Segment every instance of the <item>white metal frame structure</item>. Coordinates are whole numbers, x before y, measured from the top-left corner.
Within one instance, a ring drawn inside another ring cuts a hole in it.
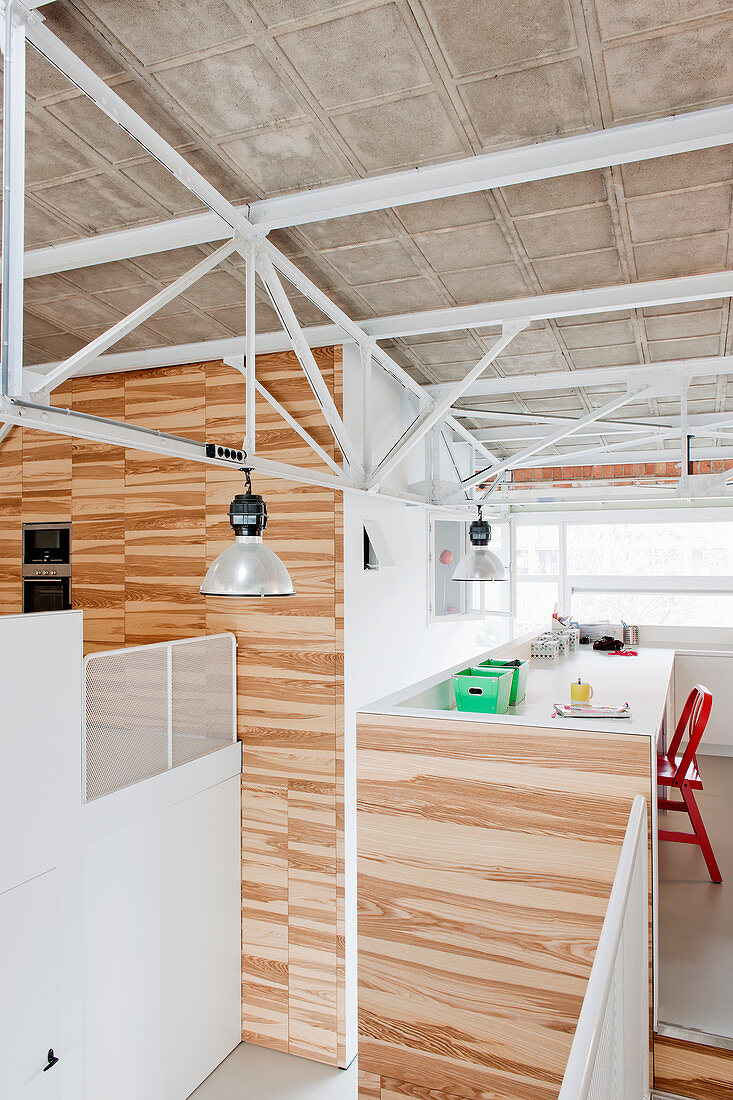
[[[107,371],[222,357],[238,367],[246,380],[245,464],[257,472],[341,491],[366,492],[457,511],[472,509],[478,483],[497,480],[568,435],[594,430],[597,443],[577,455],[602,454],[614,446],[632,461],[633,449],[659,438],[656,428],[640,430],[617,443],[605,443],[606,417],[643,394],[685,393],[690,377],[733,371],[732,356],[637,368],[615,367],[531,378],[531,389],[623,384],[624,392],[579,419],[551,427],[509,459],[499,461],[483,439],[461,423],[468,410],[454,408],[459,399],[522,389],[528,378],[480,379],[492,362],[527,325],[536,320],[733,296],[733,271],[398,315],[356,324],[266,237],[272,229],[401,205],[733,142],[733,107],[722,107],[583,135],[271,199],[238,208],[226,199],[45,26],[42,14],[14,0],[0,4],[4,28],[3,240],[1,342],[0,439],[12,423],[201,462],[232,466],[232,460],[211,457],[202,443],[49,406],[51,389],[83,370]],[[23,254],[25,66],[26,43],[30,43],[207,207],[207,213]],[[222,239],[224,243],[184,275],[44,376],[22,368],[22,310],[24,277]],[[245,337],[139,353],[105,355],[114,344],[235,251],[246,259]],[[421,387],[377,342],[391,337],[468,328],[500,328],[501,335],[461,382],[439,387]],[[256,354],[284,347],[294,350],[345,463],[342,469],[260,385],[256,376]],[[364,373],[364,447],[356,450],[311,350],[314,345],[353,342],[360,348]],[[429,452],[434,431],[441,434],[450,454],[455,439],[468,442],[477,460],[473,473],[463,478],[451,453],[453,488],[446,492],[438,470],[427,480],[425,494],[390,491],[384,482],[415,446],[424,442]],[[375,363],[420,402],[416,420],[381,459],[372,454],[369,376]],[[258,456],[256,447],[255,396],[259,391],[321,458],[327,472],[289,465]],[[678,459],[681,466],[678,496],[726,495],[729,475],[691,477],[683,460],[690,430],[683,396]],[[255,337],[255,279],[259,277],[282,324],[283,333]],[[288,297],[288,285],[307,297],[330,321],[304,330]],[[503,485],[494,502],[530,501],[526,493]],[[657,495],[653,485],[622,488],[625,497]],[[717,434],[733,427],[733,415],[705,428]],[[655,452],[669,462],[674,452]],[[573,464],[573,453],[563,456],[563,464]]]
[[[649,973],[647,811],[645,799],[638,794],[633,802],[609,901],[558,1100],[646,1100],[649,1096]]]

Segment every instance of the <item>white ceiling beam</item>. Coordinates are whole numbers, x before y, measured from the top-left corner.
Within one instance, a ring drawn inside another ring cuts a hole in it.
[[[476,430],[476,437],[486,444],[498,444],[544,439],[551,431],[548,425],[527,426],[521,425],[510,425],[503,429],[499,428],[489,431]],[[632,440],[640,435],[654,433],[671,434],[674,430],[663,425],[655,426],[641,426],[632,424],[629,428],[615,426],[608,421],[590,424],[576,435],[580,438],[588,438],[604,436],[616,436],[630,437]],[[574,418],[564,418],[561,423],[570,424]]]
[[[680,372],[690,377],[733,373],[733,355],[669,361],[659,363],[603,367],[483,379],[475,382],[466,395],[483,397],[519,393],[533,393],[557,390],[571,390],[611,385],[625,385],[641,376],[663,380],[672,373]],[[449,391],[453,383],[441,383],[425,387],[432,396],[437,397]]]
[[[254,224],[263,225],[269,230],[294,226],[367,212],[577,173],[727,144],[733,142],[733,106],[726,105],[532,144],[417,168],[276,197],[250,204],[250,217]]]
[[[733,297],[733,271],[723,271],[705,275],[684,276],[668,279],[628,283],[576,291],[534,296],[465,306],[449,307],[392,316],[362,322],[362,326],[374,339],[385,339],[445,331],[456,331],[474,328],[496,327],[512,321],[528,322],[703,300],[716,300]]]
[[[723,106],[520,147],[296,193],[243,205],[238,209],[254,224],[268,229],[282,228],[515,184],[726,144],[733,142],[733,106]],[[224,239],[229,233],[221,218],[208,211],[186,217],[26,252],[26,278]]]
[[[681,447],[657,449],[644,448],[636,450],[632,448],[615,450],[611,447],[601,450],[586,450],[561,454],[544,455],[522,463],[519,468],[565,468],[579,465],[586,466],[594,466],[611,464],[630,465],[641,463],[680,463],[682,456]],[[691,459],[696,460],[733,459],[733,446],[715,447],[708,444],[693,444],[691,450]]]

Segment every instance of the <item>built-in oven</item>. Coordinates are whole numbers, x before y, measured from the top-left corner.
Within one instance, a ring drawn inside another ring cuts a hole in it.
[[[51,523],[28,523],[23,525],[23,612],[43,612],[71,609],[71,523],[67,522]]]

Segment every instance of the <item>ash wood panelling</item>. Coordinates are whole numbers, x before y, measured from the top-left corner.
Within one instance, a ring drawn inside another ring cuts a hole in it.
[[[21,542],[23,465],[22,431],[14,427],[0,446],[0,611],[7,613],[20,613],[22,609],[21,566],[22,547]]]
[[[72,606],[84,610],[84,635],[85,653],[124,646],[126,640],[125,625],[125,453],[123,449],[75,438],[72,442]],[[123,375],[73,379],[73,401],[75,410],[92,415],[125,420],[125,379]]]
[[[361,715],[358,724],[359,945],[360,1067],[368,1075],[380,1075],[381,1100],[402,1096],[480,1100],[556,1100],[606,908],[633,797],[651,797],[650,744],[647,738],[482,724]]]
[[[239,736],[243,743],[242,824],[243,1037],[249,1041],[337,1065],[344,1061],[343,746],[343,593],[341,501],[331,492],[255,476],[255,490],[266,496],[271,517],[266,538],[290,569],[298,594],[291,600],[204,599],[198,591],[207,566],[232,539],[226,511],[233,494],[243,490],[242,474],[52,436],[14,431],[0,447],[3,481],[0,490],[0,612],[20,610],[20,518],[73,519],[73,588],[75,605],[84,607],[86,651],[228,630],[238,637]],[[240,373],[217,362],[73,381],[73,407],[198,439],[222,440],[241,447],[244,430],[244,382]],[[336,456],[331,436],[294,355],[258,357],[258,378]],[[257,400],[257,451],[288,462],[324,468],[320,460],[262,398]],[[341,350],[324,349],[314,352],[338,404],[341,399]]]
[[[269,514],[267,541],[288,565],[297,591],[294,599],[250,603],[243,618],[240,600],[207,600],[207,629],[233,629],[238,639],[240,737],[243,742],[243,1038],[295,1054],[336,1064],[344,1058],[343,846],[338,837],[343,824],[343,664],[341,512],[332,492],[255,476],[255,490],[266,496]],[[291,355],[268,355],[265,386],[327,448],[330,437],[312,393]],[[241,446],[244,420],[242,378],[223,366],[207,370],[207,437]],[[256,408],[258,453],[291,463],[319,466],[321,461],[260,397]],[[233,494],[242,490],[242,476],[211,468],[207,470],[207,559],[209,563],[231,539],[226,510]],[[340,365],[330,348],[316,353],[324,376],[338,398]]]
[[[183,638],[206,632],[205,606],[198,590],[206,568],[205,551],[206,495],[205,477],[195,464],[132,450],[127,453],[125,472],[125,619],[127,644],[146,644],[164,637]],[[128,375],[125,384],[125,419],[131,423],[203,441],[205,437],[205,374],[203,366],[195,365],[182,370],[178,368],[142,371]]]
[[[23,458],[22,509],[22,522],[43,522],[57,520],[71,521],[72,441],[70,437],[52,434],[32,429],[23,429],[21,433]],[[68,408],[72,406],[72,388],[70,382],[66,382],[53,394],[51,403],[56,406]]]
[[[733,1052],[667,1038],[654,1034],[654,1084],[657,1089],[694,1100],[733,1100]]]

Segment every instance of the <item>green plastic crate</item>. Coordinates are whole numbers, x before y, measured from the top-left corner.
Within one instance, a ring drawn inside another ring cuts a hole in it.
[[[513,680],[513,670],[504,671],[479,667],[466,669],[454,676],[453,681],[458,711],[465,711],[489,713],[507,713]]]
[[[509,670],[513,671],[513,681],[509,705],[514,706],[524,701],[526,694],[526,687],[529,662],[525,660],[501,661],[494,658],[481,663],[480,667]]]

